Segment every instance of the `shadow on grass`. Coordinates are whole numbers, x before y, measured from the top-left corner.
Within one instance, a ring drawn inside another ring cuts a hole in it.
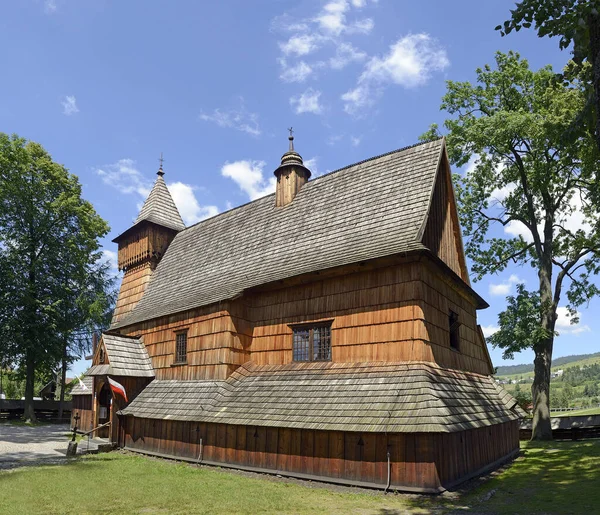
[[[530,442],[525,444],[521,456],[498,473],[491,475],[489,480],[477,485],[470,491],[457,491],[457,497],[445,505],[454,510],[479,513],[518,514],[541,513],[547,514],[578,513],[594,513],[600,505],[600,439],[575,442]]]

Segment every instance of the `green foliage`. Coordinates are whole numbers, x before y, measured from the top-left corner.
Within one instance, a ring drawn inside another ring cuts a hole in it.
[[[590,26],[594,18],[598,16],[598,6],[596,1],[584,0],[524,0],[517,3],[515,9],[511,10],[511,19],[496,27],[503,37],[514,30],[518,32],[521,28],[529,28],[534,27],[540,37],[558,37],[560,49],[567,49],[572,43],[574,58],[579,62],[588,57],[590,50],[589,46],[590,34]]]
[[[532,387],[534,399],[534,438],[550,438],[551,432],[548,416],[548,401],[551,360],[558,306],[565,288],[572,323],[576,323],[575,308],[600,293],[593,279],[600,271],[600,180],[599,153],[592,133],[579,123],[587,101],[586,84],[581,78],[585,67],[570,66],[563,76],[557,76],[549,65],[535,72],[517,53],[504,54],[497,52],[495,69],[488,65],[477,70],[477,83],[448,81],[441,107],[453,116],[443,124],[448,131],[447,146],[451,163],[461,166],[472,163],[474,168],[462,177],[455,177],[460,219],[466,239],[465,252],[472,261],[472,271],[476,281],[487,275],[500,273],[510,265],[530,266],[537,271],[539,282],[536,290],[528,291],[521,285],[499,317],[500,330],[491,337],[492,344],[503,348],[506,358],[528,347],[535,351],[537,368]],[[575,226],[570,217],[576,212],[583,222]],[[424,136],[429,137],[438,129],[434,127]]]
[[[600,364],[594,364],[582,367],[571,367],[564,369],[563,375],[561,377],[561,381],[572,386],[579,386],[583,384],[587,381],[596,381],[600,382]],[[589,386],[589,393],[585,393],[586,396],[594,396],[600,393],[596,387]]]
[[[600,8],[598,0],[521,0],[511,12],[511,18],[495,28],[504,36],[520,29],[534,27],[540,37],[558,37],[561,50],[571,47],[574,62],[586,89],[586,103],[570,129],[574,131],[581,129],[587,130],[595,139],[597,148],[600,149]],[[565,70],[564,79],[568,80],[572,70]],[[584,63],[589,66],[580,67]]]
[[[499,322],[501,330],[486,338],[494,347],[504,348],[503,359],[514,359],[514,353],[534,346],[545,337],[547,337],[547,333],[540,325],[540,301],[538,292],[529,292],[523,284],[516,284],[516,296],[507,296],[507,308],[499,314]]]
[[[75,353],[81,352],[80,339],[74,340],[81,333],[89,333],[89,327],[99,323],[110,302],[110,281],[107,275],[107,266],[101,263],[99,239],[108,233],[108,225],[94,210],[92,205],[81,198],[81,186],[76,176],[69,173],[65,167],[52,161],[51,156],[38,144],[21,138],[0,133],[0,346],[0,358],[6,364],[12,362],[27,370],[28,381],[32,380],[34,371],[51,371],[65,354],[65,347],[75,347]]]
[[[552,264],[559,268],[553,298],[548,299],[548,292],[526,292],[522,286],[503,317],[510,334],[495,334],[493,341],[507,350],[509,355],[546,339],[553,326],[531,331],[536,316],[540,327],[543,314],[556,309],[565,277],[572,278],[567,295],[572,309],[599,293],[591,279],[600,269],[598,250],[600,246],[599,209],[598,155],[591,136],[584,131],[575,134],[568,132],[586,100],[582,84],[575,79],[567,86],[558,80],[549,66],[537,71],[530,70],[527,61],[512,52],[508,54],[496,53],[496,69],[489,66],[477,70],[477,84],[450,81],[441,107],[456,117],[445,121],[450,160],[461,167],[476,157],[474,170],[460,179],[456,186],[462,224],[466,241],[466,253],[472,260],[475,280],[503,271],[509,264],[528,265],[552,274]],[[572,229],[567,222],[574,210],[579,210],[590,230]],[[502,230],[507,227],[518,228],[521,234],[507,235]],[[515,329],[526,338],[526,345],[519,339],[509,337]]]

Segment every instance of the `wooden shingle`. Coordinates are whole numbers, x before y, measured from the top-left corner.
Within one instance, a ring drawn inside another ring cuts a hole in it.
[[[154,381],[121,413],[142,418],[220,423],[226,424],[308,429],[376,432],[456,432],[519,419],[490,377],[442,368],[430,362],[379,363],[312,363],[256,366],[249,363],[241,367],[225,381]]]
[[[317,178],[304,185],[292,202],[284,207],[277,208],[272,194],[206,220],[180,231],[174,238],[157,267],[142,298],[133,310],[113,325],[113,329],[225,300],[237,296],[249,288],[307,273],[410,251],[426,249],[420,240],[420,231],[427,216],[437,170],[443,152],[443,140],[437,140],[385,154]]]

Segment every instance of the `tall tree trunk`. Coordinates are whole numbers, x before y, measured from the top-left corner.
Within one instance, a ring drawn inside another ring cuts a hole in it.
[[[533,409],[532,440],[552,440],[552,431],[550,419],[550,405],[549,401],[550,389],[550,374],[552,354],[552,343],[544,341],[535,349],[534,370],[534,378],[532,386]]]
[[[66,383],[67,361],[67,344],[65,341],[65,344],[62,361],[61,378],[60,384],[61,386],[59,404],[59,408],[58,417],[59,421],[62,421],[64,404],[65,387]]]
[[[556,310],[553,302],[552,289],[552,262],[548,255],[543,255],[538,273],[540,286],[541,316],[541,326],[546,335],[534,347],[535,356],[534,363],[534,378],[532,386],[533,411],[532,434],[531,440],[552,440],[552,431],[550,417],[550,380]],[[546,243],[545,247],[550,249],[550,244]]]
[[[25,390],[24,413],[24,420],[33,423],[37,421],[34,410],[33,398],[34,396],[35,374],[35,363],[32,355],[32,351],[28,349],[26,360],[26,381]]]
[[[600,151],[600,16],[591,14],[588,19],[589,39],[590,60],[592,65],[592,74],[594,101],[595,127],[595,137],[598,148]]]

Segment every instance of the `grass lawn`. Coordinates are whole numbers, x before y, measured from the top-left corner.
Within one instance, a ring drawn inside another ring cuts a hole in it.
[[[579,416],[596,415],[600,415],[600,407],[591,408],[574,411],[562,412],[551,412],[551,416],[565,417],[570,416]]]
[[[387,515],[410,513],[421,514],[463,513],[480,514],[534,514],[595,513],[600,505],[600,440],[578,442],[557,442],[523,445],[524,455],[509,467],[489,479],[467,489],[438,496],[385,495],[381,492],[341,488],[284,480],[271,477],[236,473],[208,467],[199,467],[130,454],[112,453],[85,457],[64,465],[26,467],[0,472],[0,513],[82,514],[87,513],[234,513],[238,514],[275,513],[307,514],[328,513],[344,514],[349,513]]]

